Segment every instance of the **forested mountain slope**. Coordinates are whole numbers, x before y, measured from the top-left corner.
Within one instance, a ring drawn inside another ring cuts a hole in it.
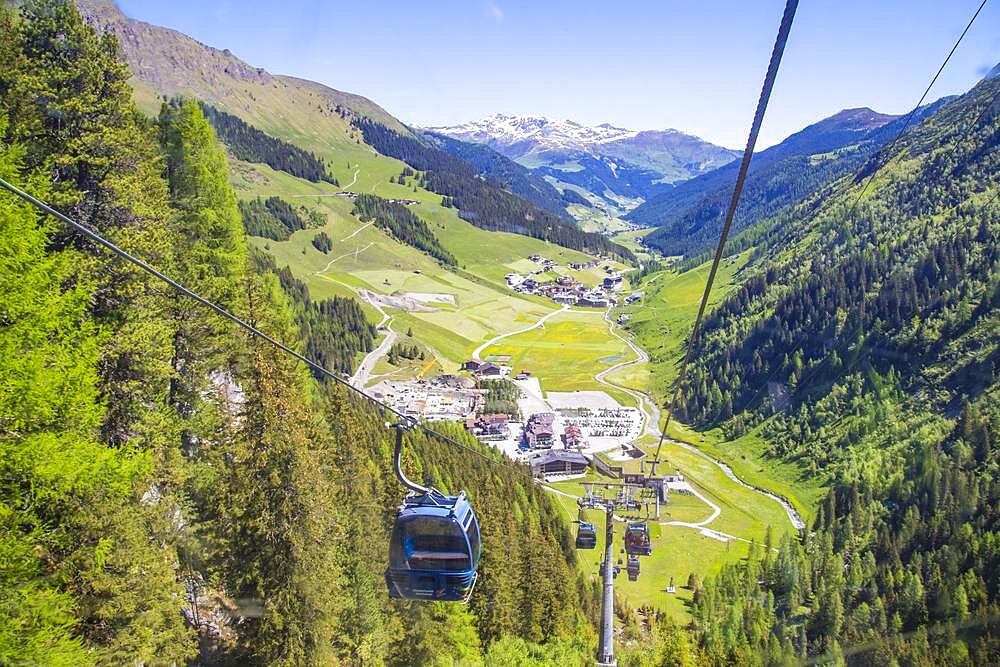
[[[846,656],[852,664],[992,664],[1000,651],[996,614],[1000,599],[1000,448],[1000,205],[1000,80],[990,79],[943,107],[903,136],[854,208],[880,157],[872,155],[860,169],[786,213],[761,224],[766,230],[738,288],[712,312],[697,343],[681,416],[703,427],[721,425],[730,435],[763,438],[771,456],[799,463],[805,474],[826,476],[832,489],[809,536],[726,572],[708,583],[694,608],[703,647],[717,664],[763,661],[767,655]]]
[[[458,140],[443,134],[428,131],[420,133],[422,137],[441,150],[474,166],[484,177],[493,179],[503,184],[513,193],[544,210],[550,213],[569,219],[565,201],[558,190],[543,178],[537,175],[527,168],[485,145]]]
[[[433,160],[438,168],[449,163],[448,177],[434,180],[440,185],[446,179],[449,185],[433,191],[452,198],[464,197],[471,215],[462,217],[483,229],[508,231],[553,241],[574,249],[613,253],[629,258],[630,253],[598,235],[582,233],[569,222],[503,190],[499,182],[479,180],[476,168],[464,161],[450,156],[413,135],[408,128],[369,100],[297,78],[271,75],[263,69],[253,68],[228,52],[208,47],[180,33],[127,18],[108,0],[81,0],[76,3],[91,25],[117,35],[124,55],[133,72],[137,100],[149,112],[156,110],[162,97],[190,96],[246,121],[252,127],[313,153],[326,163],[325,174],[335,183],[350,183],[353,165],[373,161],[371,146],[384,156],[400,159],[389,148],[372,145],[372,136],[366,137],[359,129],[377,127],[417,145],[427,154],[437,153]]]
[[[741,199],[733,229],[738,232],[775,213],[783,207],[799,202],[840,177],[855,170],[887,141],[896,135],[905,119],[877,113],[866,108],[841,111],[790,136],[782,142],[755,155]],[[632,222],[661,228],[646,237],[645,242],[669,255],[698,256],[714,249],[731,196],[737,168],[735,162],[680,184],[632,211],[627,217]],[[942,101],[920,109],[910,123],[915,123],[941,106]],[[730,252],[737,252],[743,248],[737,243],[730,246]]]
[[[6,243],[0,268],[0,366],[0,552],[0,663],[56,665],[123,664],[417,664],[525,660],[530,656],[582,655],[594,606],[589,586],[574,575],[572,542],[556,507],[521,471],[454,449],[415,435],[409,440],[405,464],[416,478],[450,491],[467,488],[480,516],[485,545],[480,582],[471,606],[401,603],[387,598],[382,580],[389,528],[402,492],[390,471],[387,418],[334,386],[317,386],[299,363],[68,231],[5,192],[0,195],[0,223]],[[156,121],[137,114],[113,36],[96,37],[69,3],[48,1],[0,12],[0,173],[257,326],[336,365],[345,331],[322,320],[336,316],[346,328],[367,326],[344,302],[313,302],[301,286],[248,249],[224,153],[196,102],[164,106]],[[455,429],[449,434],[476,449],[480,445]]]

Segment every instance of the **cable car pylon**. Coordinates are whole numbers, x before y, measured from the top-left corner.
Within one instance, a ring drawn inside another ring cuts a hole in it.
[[[601,640],[597,657],[597,664],[603,667],[615,667],[617,663],[614,654],[614,532],[613,522],[614,508],[614,502],[609,500],[605,505],[606,517],[606,546],[604,560],[602,565],[603,583],[603,595]]]

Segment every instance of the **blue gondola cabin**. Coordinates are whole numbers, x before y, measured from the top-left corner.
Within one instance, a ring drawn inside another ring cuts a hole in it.
[[[424,600],[468,601],[476,581],[481,549],[479,526],[474,512],[463,492],[457,496],[445,496],[434,492],[426,494],[409,494],[399,510],[390,542],[389,566],[384,574],[390,597]]]
[[[576,539],[575,545],[577,549],[594,549],[597,545],[597,536],[594,524],[586,522],[580,522]]]

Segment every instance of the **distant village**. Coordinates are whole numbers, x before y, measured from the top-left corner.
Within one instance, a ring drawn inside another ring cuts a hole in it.
[[[606,263],[602,268],[607,275],[599,286],[590,287],[582,283],[570,275],[560,275],[553,280],[544,281],[539,278],[555,269],[558,265],[555,261],[538,255],[532,255],[527,258],[535,263],[540,267],[526,276],[518,273],[509,273],[505,276],[508,287],[519,293],[539,295],[548,298],[557,303],[585,307],[604,308],[618,304],[618,293],[625,287],[622,275]],[[567,265],[570,269],[579,271],[596,268],[601,265],[599,260],[591,260],[581,263],[574,262]],[[626,298],[626,303],[632,303]]]
[[[463,363],[458,374],[444,375],[429,379],[401,380],[384,379],[369,389],[373,396],[388,403],[392,408],[415,418],[462,422],[469,432],[507,454],[510,458],[528,463],[535,475],[549,479],[583,475],[590,465],[609,467],[607,460],[628,461],[643,455],[634,445],[642,430],[643,416],[637,408],[621,406],[603,391],[552,392],[543,393],[538,379],[533,377],[530,369],[512,367],[509,355],[492,355],[484,359],[470,359]],[[583,307],[606,308],[621,303],[630,304],[642,299],[642,292],[635,292],[623,297],[624,280],[620,272],[596,259],[567,265],[570,270],[581,271],[601,268],[605,275],[598,286],[589,287],[570,275],[553,275],[559,264],[537,254],[527,257],[538,266],[526,276],[513,272],[506,276],[508,286],[517,292],[547,297],[557,303]],[[512,382],[517,402],[512,401],[504,413],[486,409],[490,382]]]

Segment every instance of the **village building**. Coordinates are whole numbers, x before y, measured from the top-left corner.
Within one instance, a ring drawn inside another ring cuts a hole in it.
[[[583,442],[582,430],[576,425],[569,425],[564,429],[563,438],[563,442],[566,448],[580,446]]]
[[[590,461],[582,454],[574,451],[560,450],[550,450],[533,459],[531,463],[532,473],[537,476],[542,476],[552,474],[585,474]]]
[[[552,448],[554,437],[554,427],[555,413],[538,413],[531,416],[525,426],[523,432],[523,446],[527,448]]]
[[[628,305],[640,301],[643,297],[643,292],[634,292],[628,296],[625,300],[625,304]]]
[[[488,415],[482,415],[476,418],[470,418],[466,420],[466,428],[478,437],[487,438],[504,438],[508,437],[510,433],[509,424],[509,418],[507,414],[492,414]]]
[[[576,305],[587,307],[608,307],[608,299],[603,295],[595,293],[590,293],[585,295],[577,300]]]
[[[622,285],[623,279],[621,276],[611,276],[603,279],[602,285],[604,289],[616,289]]]
[[[476,375],[481,378],[500,378],[503,374],[503,370],[501,366],[491,362],[483,363],[476,372]]]

